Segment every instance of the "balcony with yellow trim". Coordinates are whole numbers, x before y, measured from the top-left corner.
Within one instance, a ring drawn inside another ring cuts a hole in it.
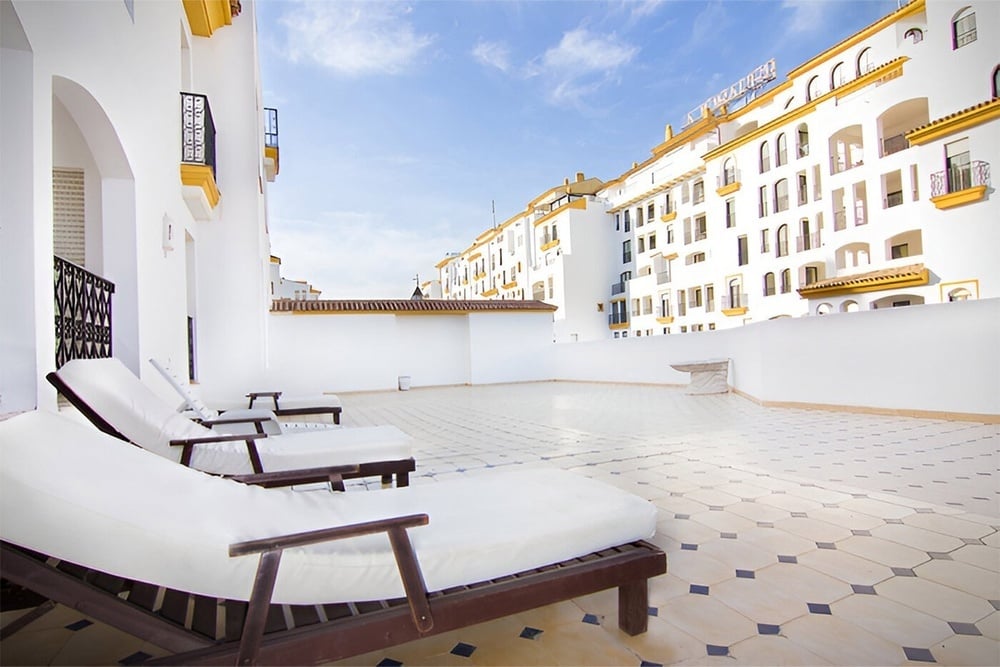
[[[610,313],[608,317],[610,330],[619,330],[628,329],[629,325],[627,313],[621,312]]]
[[[748,295],[744,293],[733,293],[735,294],[725,295],[722,298],[722,304],[721,312],[728,317],[732,317],[745,315],[748,311]]]
[[[738,169],[717,178],[717,195],[721,196],[725,196],[738,191],[741,187],[740,173]]]
[[[660,216],[660,220],[663,222],[670,222],[675,220],[677,216],[677,210],[673,210]]]
[[[216,181],[216,172],[215,127],[208,98],[204,95],[182,92],[181,96],[182,136],[180,174],[183,197],[195,219],[204,221],[215,219],[217,206],[221,197]]]
[[[983,200],[990,185],[990,164],[983,161],[975,161],[966,165],[954,166],[942,171],[931,174],[931,201],[937,209],[944,210],[972,203]]]
[[[927,285],[930,280],[929,270],[921,263],[902,266],[820,280],[798,289],[798,293],[804,298],[829,297]]]
[[[265,174],[268,182],[274,182],[276,176],[280,171],[277,109],[273,108],[265,108],[264,151],[264,162]]]
[[[227,25],[231,25],[233,17],[238,16],[241,10],[240,0],[183,0],[183,6],[193,35],[204,37],[211,37],[215,31]]]
[[[498,290],[495,286],[485,291],[480,295],[483,297],[490,297],[498,295]]]
[[[484,272],[480,272],[473,275],[472,280],[475,282],[484,279],[488,275]]]
[[[544,243],[540,247],[540,251],[544,252],[553,248],[560,244],[560,239],[556,238],[548,241]]]
[[[512,280],[511,282],[506,283],[501,286],[502,289],[506,290],[515,289],[518,285],[517,281],[516,280]]]

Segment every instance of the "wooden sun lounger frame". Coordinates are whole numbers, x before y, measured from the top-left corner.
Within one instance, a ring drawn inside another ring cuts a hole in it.
[[[248,408],[253,409],[257,400],[261,398],[268,398],[272,400],[274,407],[273,411],[276,416],[298,416],[330,414],[334,424],[341,424],[341,418],[342,408],[338,406],[319,406],[296,408],[281,408],[279,400],[283,392],[279,391],[273,391],[271,392],[253,392],[246,394],[248,400]]]
[[[406,529],[428,523],[426,514],[399,517],[230,545],[231,557],[261,554],[250,602],[215,599],[176,591],[95,571],[0,542],[0,571],[3,577],[89,616],[170,651],[171,655],[148,664],[308,664],[342,659],[615,587],[619,590],[618,626],[631,636],[646,632],[648,620],[648,579],[666,572],[665,552],[644,541],[635,542],[541,568],[429,594]],[[283,549],[378,532],[388,533],[407,598],[375,602],[293,606],[272,604],[270,600]],[[292,628],[286,623],[286,617],[293,618]]]
[[[182,447],[181,464],[189,467],[194,447],[199,446],[209,446],[215,443],[242,441],[246,443],[248,456],[254,473],[263,473],[263,467],[255,441],[267,437],[260,423],[267,419],[252,418],[227,419],[224,414],[218,419],[202,423],[207,426],[231,423],[254,423],[258,432],[253,434],[239,435],[222,435],[200,438],[171,440],[170,445]],[[409,485],[409,473],[415,471],[415,459],[411,457],[405,459],[365,462],[350,466],[338,466],[343,479],[349,479],[380,476],[382,484],[391,484],[394,478],[397,487],[404,487]],[[126,442],[132,442],[106,420],[64,382],[57,372],[49,372],[45,378],[83,415],[101,431]],[[140,443],[131,444],[142,447]]]

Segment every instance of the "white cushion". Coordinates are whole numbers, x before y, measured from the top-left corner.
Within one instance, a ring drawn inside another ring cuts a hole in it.
[[[219,434],[184,417],[153,392],[116,358],[77,360],[66,363],[58,372],[60,378],[105,420],[132,442],[173,461],[180,461],[182,448],[168,444],[173,440],[218,436]],[[409,458],[412,454],[412,438],[394,426],[380,426],[333,429],[266,437],[255,442],[265,471],[272,471]],[[253,473],[245,441],[196,445],[191,462],[193,468],[219,474]]]
[[[657,510],[649,502],[603,483],[564,471],[544,469],[498,472],[404,488],[343,493],[309,492],[250,487],[181,467],[51,412],[32,412],[0,422],[0,531],[3,540],[106,572],[212,597],[248,599],[258,557],[229,558],[230,543],[416,513],[428,513],[429,525],[408,530],[429,589],[433,591],[530,569],[654,535]],[[404,594],[386,535],[382,534],[286,550],[282,558],[274,596],[275,602],[307,604],[400,597]]]

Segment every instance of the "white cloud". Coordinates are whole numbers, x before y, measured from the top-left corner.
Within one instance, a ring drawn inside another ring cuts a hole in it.
[[[272,253],[282,258],[282,275],[287,278],[307,281],[322,292],[321,299],[359,298],[408,298],[415,287],[414,276],[419,272],[421,281],[438,278],[433,266],[444,257],[447,251],[463,248],[468,244],[442,230],[430,230],[425,227],[401,228],[390,227],[378,214],[352,211],[335,211],[324,213],[318,221],[296,220],[272,217]]]
[[[782,9],[791,11],[788,21],[787,30],[792,33],[809,33],[824,27],[824,18],[826,11],[833,3],[829,0],[783,0]]]
[[[510,70],[510,51],[506,44],[499,42],[491,42],[480,40],[471,53],[481,64],[494,67],[506,73]]]
[[[638,52],[638,48],[621,43],[615,34],[605,36],[597,35],[582,27],[565,33],[557,46],[550,48],[537,60],[525,67],[525,76],[539,76],[546,82],[549,102],[557,106],[580,106],[586,97],[590,96],[612,80],[619,69],[631,62]]]
[[[284,55],[292,62],[312,61],[337,73],[349,76],[359,76],[369,74],[393,74],[403,71],[422,52],[435,41],[433,35],[419,33],[406,19],[411,10],[406,4],[391,2],[297,2],[279,20],[288,32]]]

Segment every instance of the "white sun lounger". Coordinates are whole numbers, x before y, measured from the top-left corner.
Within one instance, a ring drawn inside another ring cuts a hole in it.
[[[395,473],[398,485],[406,485],[408,472],[414,469],[411,437],[392,425],[316,430],[311,432],[272,436],[266,434],[220,435],[178,413],[143,383],[117,359],[74,359],[47,376],[50,382],[93,423],[104,432],[126,440],[166,458],[210,473],[228,475],[291,470],[326,466],[359,464],[358,474],[348,474],[344,478],[380,475],[386,483]]]
[[[565,471],[549,469],[497,472],[403,488],[341,494],[256,488],[179,466],[62,416],[38,411],[0,422],[0,530],[3,576],[173,651],[203,650],[197,657],[171,656],[168,663],[206,660],[222,651],[298,664],[358,653],[611,587],[620,587],[620,625],[633,635],[646,630],[646,579],[666,571],[663,552],[642,541],[655,532],[656,508],[650,502],[606,484]],[[260,636],[270,604],[298,605],[275,618],[296,618],[295,629]],[[232,618],[214,616],[239,611],[228,602],[250,600],[241,632],[232,640]],[[181,610],[171,625],[169,606]],[[388,601],[366,607],[354,601]],[[196,612],[184,618],[190,602]],[[148,604],[138,612],[125,607]]]

